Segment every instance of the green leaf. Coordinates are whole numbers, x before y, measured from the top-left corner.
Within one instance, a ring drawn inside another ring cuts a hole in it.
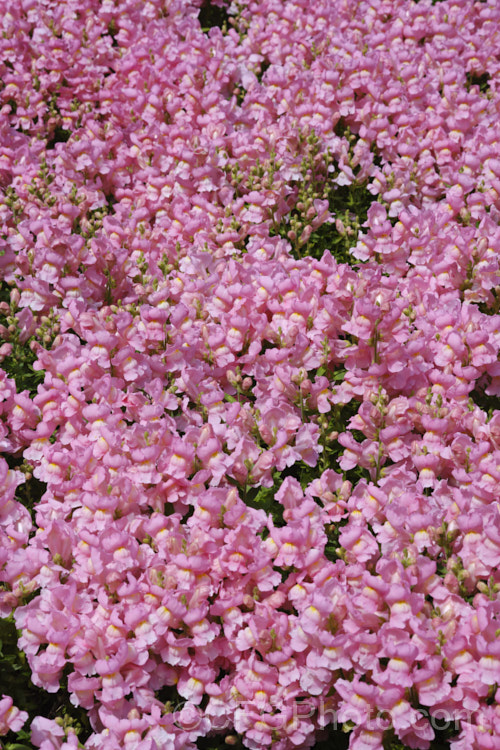
[[[332,380],[337,381],[335,382],[343,381],[346,374],[346,370],[343,369],[336,372],[333,377]]]

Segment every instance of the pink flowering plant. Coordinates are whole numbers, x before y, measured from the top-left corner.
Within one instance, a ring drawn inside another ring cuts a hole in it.
[[[0,0],[0,732],[5,750],[181,750],[331,748],[358,750],[500,750],[500,121],[500,6],[496,0],[211,0]]]

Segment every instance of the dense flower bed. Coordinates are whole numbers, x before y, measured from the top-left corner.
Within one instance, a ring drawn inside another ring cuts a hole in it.
[[[5,683],[0,682],[0,733],[45,750],[147,750],[234,746],[280,750],[312,747],[324,727],[342,727],[351,749],[437,748],[436,736],[453,750],[500,749],[500,412],[497,408],[500,391],[500,6],[496,0],[431,2],[404,0],[240,0],[229,5],[183,0],[0,0],[1,371],[0,375],[0,605]],[[70,697],[45,713],[18,688],[16,675],[29,668],[36,695]]]

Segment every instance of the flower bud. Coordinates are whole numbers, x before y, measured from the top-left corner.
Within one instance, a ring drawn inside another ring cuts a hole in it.
[[[21,296],[19,291],[17,288],[13,288],[10,292],[10,298],[11,304],[15,307],[17,307],[20,301]]]
[[[226,372],[226,376],[229,383],[234,386],[241,382],[241,374],[237,373],[233,370],[229,370]]]

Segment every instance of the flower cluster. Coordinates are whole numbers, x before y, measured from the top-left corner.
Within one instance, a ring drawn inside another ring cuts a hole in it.
[[[181,0],[24,0],[15,4],[0,0],[0,336],[0,617],[13,617],[35,686],[50,694],[67,687],[72,706],[87,712],[88,732],[65,717],[36,716],[30,724],[31,742],[41,750],[194,749],[205,736],[253,749],[311,747],[324,728],[342,723],[352,749],[431,748],[441,718],[455,725],[449,750],[496,750],[500,735],[500,508],[496,494],[500,471],[500,185],[498,101],[500,82],[500,7],[495,0],[383,0],[242,0],[228,4]],[[29,716],[5,696],[0,702],[0,733],[17,732]]]

